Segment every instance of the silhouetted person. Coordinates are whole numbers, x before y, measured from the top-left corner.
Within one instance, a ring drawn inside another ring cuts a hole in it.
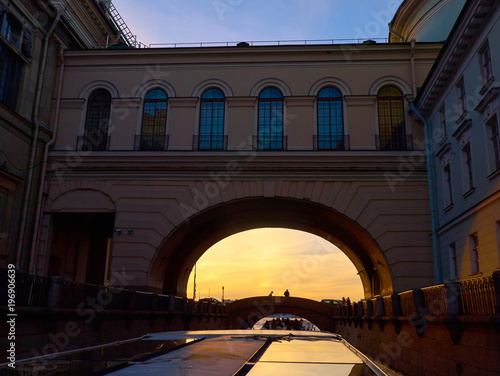
[[[273,291],[271,291],[269,295],[271,297],[273,293]]]
[[[288,290],[288,288],[284,293],[284,295],[286,298],[290,296],[290,294]]]

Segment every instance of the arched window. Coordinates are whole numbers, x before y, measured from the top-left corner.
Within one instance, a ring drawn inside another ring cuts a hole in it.
[[[257,150],[281,150],[285,149],[285,145],[283,133],[283,97],[281,93],[278,89],[271,87],[263,90],[259,96],[258,121]]]
[[[166,138],[167,103],[168,98],[166,93],[160,89],[153,89],[145,95],[142,120],[141,135],[136,140],[136,149],[143,150],[165,150],[167,145]]]
[[[343,123],[342,95],[338,90],[332,87],[327,87],[320,91],[317,98],[317,114],[318,130],[316,146],[318,150],[345,150]]]
[[[406,134],[404,114],[403,96],[400,90],[393,86],[388,86],[381,88],[377,96],[378,108],[379,130],[378,141],[378,148],[381,150],[407,150],[408,148],[409,140]]]
[[[197,146],[199,150],[223,150],[226,148],[226,144],[224,134],[224,124],[225,102],[224,94],[218,89],[212,88],[205,91],[201,97],[200,118],[200,125]]]
[[[104,89],[95,89],[90,95],[88,100],[84,135],[79,142],[79,149],[84,150],[94,150],[98,151],[107,150],[109,146],[109,141],[108,130],[110,117],[111,99],[110,93]]]

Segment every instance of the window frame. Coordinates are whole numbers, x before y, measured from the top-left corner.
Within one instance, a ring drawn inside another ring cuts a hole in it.
[[[467,141],[461,148],[462,169],[463,181],[463,191],[464,195],[465,195],[474,189],[474,183],[472,155],[471,146],[470,141]]]
[[[395,85],[389,84],[380,88],[377,93],[377,118],[378,124],[377,147],[380,150],[407,150],[411,149],[411,141],[406,129],[406,121],[404,100],[403,91]],[[397,91],[398,95],[383,95],[383,91],[387,89],[393,89]],[[383,102],[388,104],[384,110]],[[400,122],[393,121],[396,116]],[[396,110],[400,114],[393,115]],[[388,109],[388,114],[385,113]]]
[[[286,150],[286,139],[284,133],[284,96],[280,89],[274,86],[269,86],[262,89],[258,97],[257,120],[257,134],[254,148],[258,150],[277,151]],[[280,97],[276,99],[272,97],[273,90],[279,93]],[[269,90],[271,91],[270,97],[268,98],[263,97],[264,93]],[[269,119],[269,125],[260,123],[262,119]],[[261,116],[261,113],[269,112],[269,116]],[[273,132],[273,126],[279,127],[278,131]],[[263,105],[269,103],[269,109],[263,108]],[[281,123],[277,125],[272,125],[276,121]],[[262,132],[263,128],[266,132],[263,136]],[[272,115],[279,111],[276,116]],[[277,109],[272,106],[276,105]],[[262,139],[263,137],[268,139]]]
[[[458,268],[458,257],[457,253],[456,244],[454,241],[453,243],[449,244],[448,249],[449,247],[450,267],[450,278],[451,280],[460,278],[459,277]]]
[[[481,74],[483,80],[485,85],[494,77],[492,65],[491,60],[491,52],[488,40],[486,40],[479,50],[479,59]]]
[[[136,150],[147,151],[160,151],[168,149],[167,122],[169,99],[168,95],[164,89],[156,87],[147,91],[146,95],[144,97],[142,109],[141,128],[141,132],[138,140],[136,140]],[[145,123],[147,107],[149,105],[154,105],[154,114],[152,118],[152,125]],[[148,98],[148,96],[157,91],[163,93],[165,98]],[[145,132],[145,127],[152,127],[152,133]],[[161,111],[164,110],[164,115],[160,116],[157,116],[157,112]],[[158,105],[164,105],[164,108],[158,108]],[[158,118],[162,124],[157,124]]]
[[[318,150],[345,150],[347,147],[345,138],[343,101],[342,92],[334,86],[329,85],[322,88],[318,93],[316,97],[316,107],[317,133],[315,147]],[[331,97],[331,95],[323,97],[320,95],[327,90],[335,90],[339,94]],[[340,111],[340,116],[332,114],[332,104],[335,104],[334,109],[336,113]],[[327,107],[321,108],[320,104],[328,103]],[[328,129],[326,132],[320,129],[321,125]],[[322,111],[327,110],[327,116],[322,116]],[[332,121],[332,119],[340,119],[340,123]],[[327,122],[323,124],[322,119],[327,119]],[[338,131],[340,127],[340,133]]]
[[[101,87],[97,87],[88,95],[85,117],[83,136],[78,139],[78,150],[91,151],[103,151],[108,150],[110,145],[109,126],[111,121],[112,105],[112,95],[108,89]],[[90,120],[96,116],[90,117],[91,113],[98,114],[96,125],[94,127]],[[99,92],[103,94],[106,93],[106,99],[94,99],[93,96],[97,96]],[[93,109],[93,105],[98,105],[98,109]]]
[[[477,232],[474,233],[469,235],[469,247],[470,253],[471,271],[471,275],[474,275],[481,274],[480,253],[479,239],[478,236]]]
[[[466,93],[464,79],[462,76],[457,83],[455,87],[457,96],[457,107],[461,116],[462,115],[467,111]]]
[[[199,120],[198,136],[195,139],[194,145],[196,150],[217,151],[227,150],[227,137],[225,136],[226,98],[225,94],[220,88],[214,87],[208,87],[200,97]],[[213,98],[204,97],[212,92],[216,92],[222,96],[216,98],[212,97]],[[210,116],[203,116],[205,111],[210,112]],[[223,123],[219,125],[217,119]],[[204,105],[209,105],[208,108],[204,108]],[[209,132],[203,131],[203,129],[209,130]],[[207,124],[203,123],[206,118]],[[218,114],[217,116],[214,116],[214,112]],[[216,104],[218,108],[213,108]]]
[[[451,166],[449,162],[442,165],[442,172],[443,194],[443,198],[444,210],[446,210],[453,205],[453,196],[452,181]]]

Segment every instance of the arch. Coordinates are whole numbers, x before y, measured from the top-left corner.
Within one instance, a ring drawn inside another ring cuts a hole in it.
[[[250,92],[250,97],[258,97],[263,89],[267,87],[271,87],[273,86],[280,90],[283,96],[292,96],[292,92],[288,85],[283,81],[279,79],[275,78],[266,78],[256,83],[253,87]]]
[[[377,95],[380,89],[381,89],[385,86],[394,86],[398,88],[402,92],[403,96],[408,95],[412,95],[412,90],[410,85],[406,81],[399,77],[393,76],[385,76],[379,78],[373,82],[369,90],[369,95]]]
[[[119,97],[119,93],[115,85],[108,81],[102,80],[98,80],[100,81],[95,81],[91,82],[88,84],[80,91],[79,98],[88,99],[89,95],[95,90],[100,88],[108,90],[110,93],[112,98],[117,98]]]
[[[334,307],[309,299],[294,297],[282,297],[254,297],[239,299],[227,305],[227,311],[230,316],[230,321],[229,326],[233,329],[249,329],[262,318],[275,314],[292,314],[307,319],[323,331],[329,331],[333,332],[335,323],[332,317],[334,313]]]
[[[55,198],[50,206],[49,210],[52,212],[112,212],[116,211],[116,206],[113,200],[108,195],[101,191],[93,189],[75,189],[73,190],[64,192]]]
[[[166,93],[169,98],[177,96],[174,87],[169,82],[162,80],[151,80],[144,83],[136,90],[135,95],[137,97],[144,99],[147,93],[154,89],[161,89],[166,92]]]
[[[222,80],[218,79],[209,79],[202,82],[195,87],[192,92],[191,97],[200,97],[207,90],[211,88],[216,88],[222,91],[225,97],[230,97],[234,96],[232,89],[229,84]]]
[[[156,252],[151,264],[148,276],[148,286],[163,287],[163,293],[186,296],[186,291],[189,275],[197,260],[215,243],[233,234],[247,230],[264,227],[287,228],[305,231],[320,236],[339,247],[355,265],[360,275],[366,297],[372,297],[379,289],[372,288],[373,274],[377,268],[380,279],[380,292],[387,295],[393,292],[393,285],[391,273],[384,255],[375,240],[358,224],[344,215],[329,207],[308,201],[284,198],[266,198],[260,197],[235,200],[209,208],[192,216],[175,228],[164,240]]]
[[[337,78],[331,77],[326,77],[328,78],[323,78],[315,82],[311,87],[309,91],[308,95],[313,96],[317,96],[322,89],[329,86],[337,88],[341,92],[342,96],[348,95],[352,94],[350,87],[342,80]]]

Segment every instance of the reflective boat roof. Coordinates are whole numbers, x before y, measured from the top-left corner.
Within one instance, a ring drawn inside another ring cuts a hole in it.
[[[145,376],[159,375],[188,376],[259,376],[268,375],[315,376],[320,375],[337,376],[386,375],[382,371],[353,349],[337,334],[318,332],[274,330],[225,330],[223,331],[202,331],[170,332],[151,334],[145,340],[196,340],[169,353],[141,361],[131,362],[128,367],[108,374],[114,376],[130,376],[139,374]]]

